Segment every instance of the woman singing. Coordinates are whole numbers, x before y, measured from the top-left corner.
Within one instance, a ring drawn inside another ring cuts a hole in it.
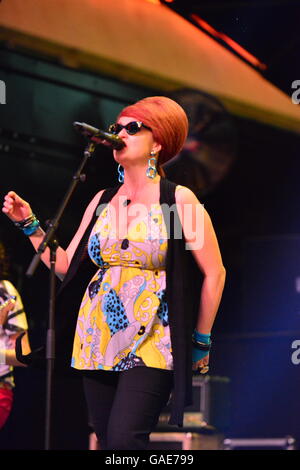
[[[126,145],[120,150],[113,150],[114,158],[118,164],[118,186],[98,192],[85,211],[81,224],[67,249],[58,248],[56,270],[58,277],[63,280],[59,295],[63,297],[66,292],[71,303],[60,302],[59,309],[63,315],[76,311],[76,319],[71,366],[82,371],[84,386],[91,422],[103,449],[144,449],[172,390],[172,407],[170,424],[182,425],[184,406],[191,403],[192,369],[205,373],[208,369],[211,331],[224,287],[225,273],[215,233],[209,216],[194,194],[188,188],[174,184],[165,178],[161,165],[180,152],[187,136],[188,120],[184,110],[173,100],[161,96],[146,98],[123,109],[109,131],[119,136]],[[43,232],[29,204],[11,190],[5,197],[3,211],[30,239],[35,249],[39,246]],[[88,265],[96,268],[95,274],[84,282]],[[49,253],[48,248],[42,258],[49,268]]]

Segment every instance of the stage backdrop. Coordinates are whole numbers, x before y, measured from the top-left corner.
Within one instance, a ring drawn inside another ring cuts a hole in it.
[[[211,216],[219,239],[227,274],[226,288],[214,330],[211,373],[230,377],[232,381],[232,423],[229,431],[231,436],[251,435],[272,437],[285,433],[292,433],[300,440],[297,427],[299,383],[298,366],[291,363],[291,341],[298,338],[298,317],[286,315],[292,311],[279,309],[273,315],[267,302],[267,312],[262,303],[261,290],[263,278],[267,278],[266,286],[274,286],[270,293],[278,304],[280,283],[290,278],[283,273],[296,273],[298,249],[295,244],[288,248],[287,234],[300,233],[299,204],[299,138],[295,133],[282,131],[247,119],[235,118],[239,138],[239,152],[230,172],[220,185],[202,201]],[[2,69],[0,79],[7,83],[7,104],[0,107],[1,200],[6,192],[12,189],[31,202],[33,209],[43,223],[53,215],[79,163],[84,146],[83,139],[74,132],[72,124],[75,119],[105,128],[123,106],[147,95],[162,93],[161,89],[146,88],[104,77],[90,72],[76,70],[31,54],[3,47],[0,52]],[[0,434],[0,448],[35,449],[42,448],[45,386],[43,373],[27,369],[16,371],[17,390],[13,413],[6,427]],[[13,280],[22,293],[29,320],[33,347],[44,342],[48,300],[48,271],[41,266],[32,280],[25,279],[24,273],[32,257],[32,249],[25,237],[2,215],[1,222],[1,236],[9,249],[14,266]],[[87,168],[87,180],[79,186],[58,233],[59,242],[65,247],[75,231],[86,205],[99,189],[113,185],[117,180],[116,165],[109,150],[100,146]],[[87,421],[84,408],[78,406],[82,401],[72,386],[72,382],[59,381],[55,414],[56,448],[83,448],[87,446]],[[245,241],[269,235],[283,237],[277,251],[265,245],[254,245]],[[284,285],[288,305],[294,306],[295,293]],[[269,332],[269,325],[271,321],[271,332],[278,334],[274,341],[269,335],[262,341],[258,334]],[[292,326],[294,334],[288,337],[281,332]],[[283,272],[283,264],[291,268]],[[278,399],[284,396],[284,406]],[[259,336],[250,337],[254,330]],[[276,260],[275,253],[282,253]],[[75,407],[78,411],[74,418]]]

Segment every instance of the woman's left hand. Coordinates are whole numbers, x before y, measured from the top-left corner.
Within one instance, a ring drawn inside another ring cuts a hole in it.
[[[209,354],[208,354],[196,362],[193,362],[192,367],[193,371],[197,372],[196,371],[198,370],[200,374],[204,374],[208,372],[209,368],[208,366],[209,362]]]

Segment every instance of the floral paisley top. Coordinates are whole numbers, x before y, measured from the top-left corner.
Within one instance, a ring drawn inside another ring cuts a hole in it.
[[[78,317],[73,347],[72,366],[77,369],[99,369],[117,371],[125,370],[137,366],[145,366],[173,370],[168,313],[168,308],[165,295],[166,281],[165,265],[167,249],[167,232],[160,204],[154,204],[145,217],[130,224],[126,238],[120,239],[113,235],[111,208],[109,203],[102,211],[91,233],[88,244],[89,257],[100,268],[91,280],[83,297]]]

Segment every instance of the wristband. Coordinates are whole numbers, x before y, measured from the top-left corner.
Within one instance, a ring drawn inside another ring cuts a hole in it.
[[[208,344],[209,344],[211,336],[211,334],[206,334],[200,333],[195,329],[193,333],[193,337],[194,337],[196,341],[202,342]]]
[[[209,354],[209,351],[203,351],[199,350],[194,347],[192,349],[192,362],[195,363],[202,359]]]
[[[35,218],[31,224],[27,226],[22,229],[24,234],[27,236],[31,236],[33,234],[38,230],[40,226],[40,222]]]
[[[14,225],[23,231],[23,232],[26,236],[30,236],[36,232],[40,226],[40,222],[39,221],[33,213],[30,216],[20,221],[14,221]]]
[[[193,348],[198,350],[200,351],[204,351],[208,352],[210,350],[212,342],[211,341],[211,335],[209,334],[204,334],[200,333],[196,330],[194,330],[192,338]]]
[[[195,329],[192,336],[192,341],[193,345],[192,350],[192,363],[196,363],[201,360],[208,355],[211,347],[212,342],[211,341],[211,334],[204,334],[200,333]],[[208,366],[201,366],[203,367],[197,369],[201,373],[199,374],[204,374],[208,372],[209,368]]]
[[[18,228],[22,229],[29,226],[35,219],[36,221],[36,217],[32,212],[31,215],[24,219],[19,221],[13,221],[14,225]]]

